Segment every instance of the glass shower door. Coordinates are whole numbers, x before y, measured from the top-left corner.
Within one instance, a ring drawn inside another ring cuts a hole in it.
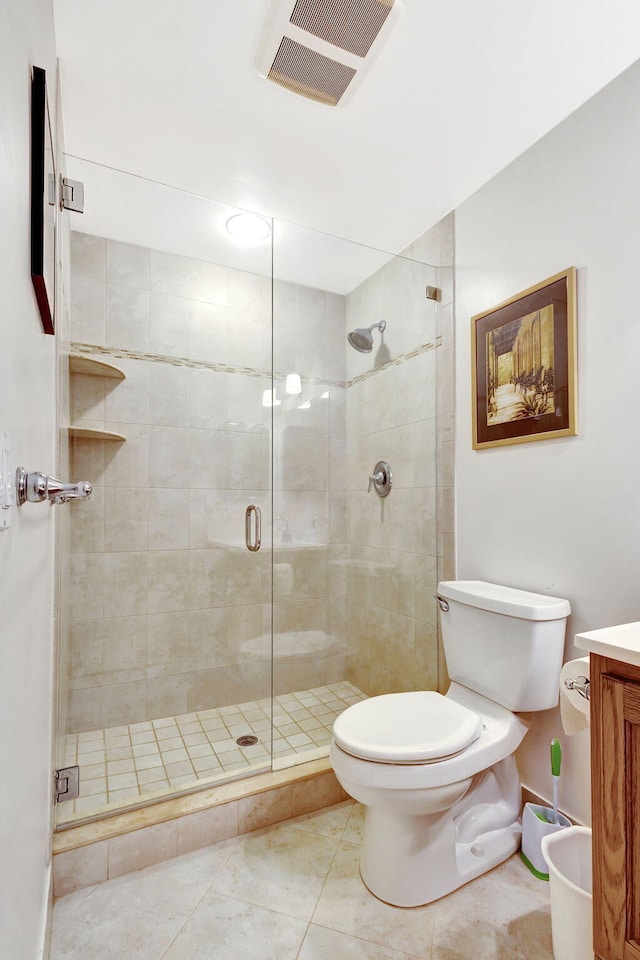
[[[271,545],[272,299],[270,223],[263,221],[267,236],[253,245],[240,244],[228,225],[241,211],[69,157],[69,174],[85,183],[87,214],[71,214],[70,273],[67,297],[69,320],[70,433],[68,475],[92,481],[94,491],[90,501],[68,506],[69,541],[61,560],[60,766],[80,766],[80,797],[57,806],[60,823],[97,816],[118,808],[271,768]],[[263,519],[260,549],[246,549],[245,513],[250,508],[249,546],[255,546],[257,510]]]
[[[273,422],[274,574],[273,580],[274,768],[280,768],[327,755],[335,716],[365,696],[438,686],[435,591],[437,562],[436,511],[436,356],[440,343],[437,326],[439,303],[425,297],[425,288],[437,286],[437,270],[409,249],[397,256],[276,220],[274,226],[274,386],[277,399]],[[389,462],[393,483],[386,497],[379,497],[370,479],[379,460]]]

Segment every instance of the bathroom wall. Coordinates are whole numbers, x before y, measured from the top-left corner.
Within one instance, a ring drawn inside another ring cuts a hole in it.
[[[451,511],[442,516],[440,532],[437,521],[438,508],[448,510],[451,498],[438,497],[437,480],[451,489],[453,458],[451,420],[447,415],[453,378],[444,375],[451,362],[452,285],[451,274],[453,236],[450,221],[444,221],[406,250],[406,257],[396,257],[347,297],[346,330],[386,320],[384,335],[375,330],[373,353],[363,354],[347,349],[347,448],[349,543],[345,566],[350,669],[350,679],[370,695],[417,688],[434,689],[438,687],[438,648],[436,607],[433,599],[439,573],[444,570],[443,551],[447,544],[447,570],[452,569],[452,542],[442,535],[454,531]],[[367,491],[368,478],[378,460],[388,460],[394,481],[389,497],[382,499]],[[440,292],[438,301],[427,300],[425,286],[437,286]],[[439,453],[448,461],[444,474],[438,466]],[[438,418],[438,394],[447,399],[440,404],[441,422]],[[439,266],[426,266],[411,257]]]
[[[270,696],[271,684],[271,566],[269,549],[251,555],[244,546],[244,510],[251,501],[262,506],[264,547],[271,545],[270,436],[273,422],[275,448],[276,634],[319,629],[338,634],[344,602],[332,598],[341,585],[330,580],[331,539],[343,541],[341,512],[332,511],[329,465],[340,430],[344,374],[331,332],[343,334],[342,298],[288,283],[277,286],[274,306],[283,329],[275,341],[278,407],[263,406],[263,396],[271,387],[271,278],[75,232],[72,239],[72,337],[75,349],[117,365],[126,375],[124,382],[77,374],[72,377],[72,424],[106,429],[126,436],[125,442],[74,440],[72,473],[95,484],[90,502],[73,504],[70,567],[72,600],[69,732],[111,726]],[[293,665],[276,654],[276,693],[343,678],[343,658]],[[300,400],[285,395],[284,375],[296,371],[304,380]],[[297,409],[302,399],[313,401],[310,409]],[[304,326],[310,334],[294,336]]]
[[[2,614],[0,653],[0,724],[3,732],[0,771],[0,939],[3,956],[34,958],[41,956],[45,942],[50,871],[52,737],[54,648],[53,614],[54,540],[55,512],[39,505],[11,508],[11,529],[0,534],[0,607]],[[30,83],[32,63],[46,68],[49,85],[49,105],[56,130],[56,68],[52,6],[50,0],[26,0],[0,6],[0,114],[2,121],[3,214],[0,235],[0,285],[3,293],[2,332],[2,371],[0,377],[0,430],[11,434],[11,470],[20,464],[29,469],[55,470],[56,389],[55,384],[56,338],[44,335],[30,277],[30,197],[29,193],[30,147]]]
[[[640,357],[640,317],[636,279],[638,250],[640,135],[637,108],[640,97],[640,62],[629,69],[456,210],[457,511],[458,575],[463,578],[481,578],[569,598],[573,610],[567,633],[566,658],[574,654],[572,639],[575,632],[640,619],[640,596],[637,586],[640,558],[638,408],[638,365]],[[471,449],[469,317],[574,263],[578,271],[579,436],[476,451]],[[531,717],[531,729],[518,756],[523,782],[536,792],[549,797],[548,745],[551,736],[560,735],[565,749],[560,804],[579,820],[590,822],[588,733],[563,738],[557,710]]]

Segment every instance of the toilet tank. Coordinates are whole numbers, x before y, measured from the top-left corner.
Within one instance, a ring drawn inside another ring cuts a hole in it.
[[[553,708],[559,700],[559,680],[563,657],[566,621],[571,611],[568,600],[533,593],[482,581],[443,581],[438,585],[443,643],[448,673],[451,680],[479,693],[513,711],[539,711]]]

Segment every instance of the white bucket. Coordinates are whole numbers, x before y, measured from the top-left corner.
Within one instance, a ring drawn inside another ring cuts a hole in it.
[[[573,826],[554,834],[545,836],[541,842],[542,852],[549,869],[553,950],[555,960],[593,960],[592,881],[592,856],[591,829],[584,827]]]

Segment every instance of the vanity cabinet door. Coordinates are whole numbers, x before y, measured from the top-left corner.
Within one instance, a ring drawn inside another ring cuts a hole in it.
[[[634,679],[603,671],[602,667],[611,668],[611,662],[592,656],[592,667],[596,667],[596,677],[592,668],[592,762],[594,947],[595,955],[603,960],[640,960],[640,685],[636,671],[631,668]]]

